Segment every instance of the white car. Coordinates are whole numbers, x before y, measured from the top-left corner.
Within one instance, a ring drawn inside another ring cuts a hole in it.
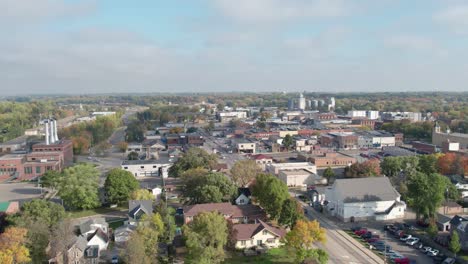
[[[399,239],[404,242],[407,241],[407,240],[413,238],[411,237],[413,236],[408,234],[403,236]]]
[[[430,250],[426,252],[428,256],[429,256],[433,257],[438,255],[439,254],[439,250],[435,249],[431,249],[433,250]]]
[[[418,243],[420,240],[419,238],[414,237],[412,238],[407,240],[406,243],[407,244],[412,246]]]
[[[420,250],[424,253],[426,253],[432,250],[432,248],[430,247],[426,247],[428,246],[424,247]]]

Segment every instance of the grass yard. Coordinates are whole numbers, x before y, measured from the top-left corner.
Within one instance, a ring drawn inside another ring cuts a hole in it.
[[[101,207],[102,208],[97,208],[93,209],[76,211],[71,211],[67,212],[67,217],[70,218],[78,218],[91,216],[101,214],[105,214],[117,211],[125,211],[129,209],[123,208],[118,208],[120,207],[115,208]]]
[[[112,228],[114,230],[118,228],[119,227],[123,226],[125,221],[127,220],[125,219],[120,219],[122,220],[111,221],[113,222],[108,222],[109,224],[109,228]]]
[[[231,253],[229,257],[225,259],[224,264],[239,264],[248,263],[271,264],[269,263],[278,264],[290,264],[294,263],[294,256],[292,256],[283,248],[279,248],[275,249],[271,249],[265,254],[257,256],[253,256],[247,257],[240,254],[242,253]]]

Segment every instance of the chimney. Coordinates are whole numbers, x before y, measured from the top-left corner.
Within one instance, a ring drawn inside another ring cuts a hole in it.
[[[49,135],[50,138],[49,141],[51,144],[55,143],[54,136],[54,130],[53,121],[52,119],[48,119],[49,125],[50,123],[49,128],[50,128]]]
[[[46,145],[49,145],[49,125],[47,119],[45,122],[44,120],[45,132],[45,141]]]
[[[57,127],[57,120],[55,120],[53,121],[54,127],[54,141],[57,142],[59,141]]]

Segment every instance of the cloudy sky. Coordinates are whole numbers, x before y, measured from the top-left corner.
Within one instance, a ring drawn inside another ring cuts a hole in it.
[[[135,1],[111,0],[0,0],[0,92],[4,95],[59,93],[201,92],[222,91],[316,91],[320,92],[365,91],[468,91],[468,1],[462,0],[214,0],[141,0]]]

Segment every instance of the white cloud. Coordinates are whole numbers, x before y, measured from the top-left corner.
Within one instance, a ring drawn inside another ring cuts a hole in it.
[[[254,23],[271,22],[280,22],[308,18],[330,18],[339,17],[347,15],[350,9],[345,0],[257,0],[213,0],[215,6],[219,8],[223,14],[230,18],[240,22]]]
[[[45,21],[51,19],[65,17],[69,18],[90,13],[96,8],[96,0],[87,0],[76,3],[71,3],[64,0],[0,0],[0,27],[4,27],[10,25],[37,25],[33,23]]]
[[[435,14],[433,17],[434,20],[439,23],[448,26],[452,30],[457,33],[464,34],[468,34],[468,5],[458,5],[456,6],[452,6],[445,9]]]

